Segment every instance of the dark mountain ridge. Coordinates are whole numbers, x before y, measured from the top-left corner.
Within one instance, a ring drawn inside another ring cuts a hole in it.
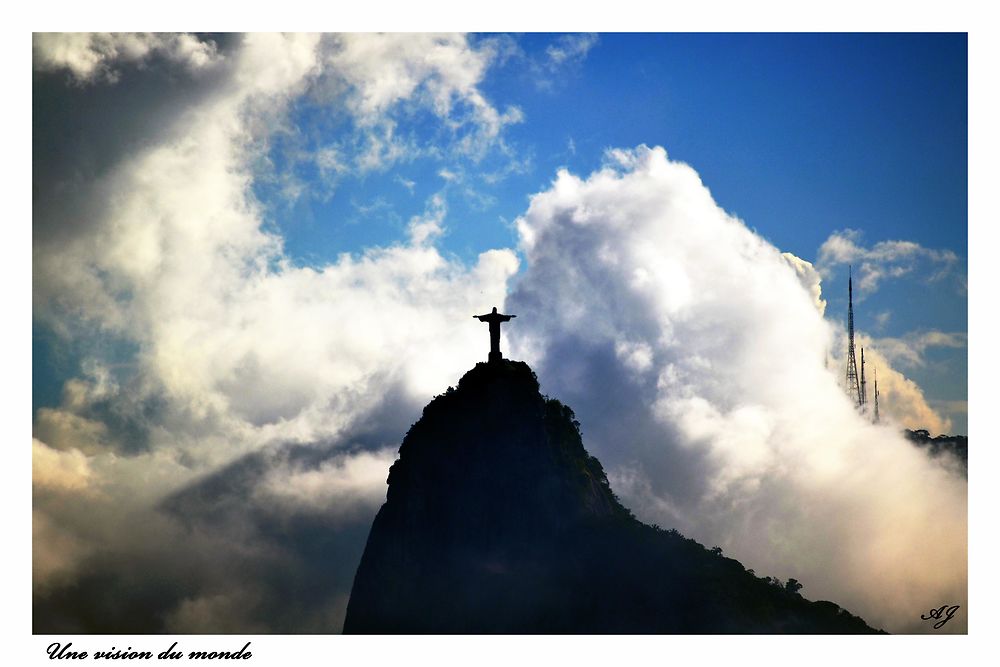
[[[914,430],[904,429],[903,434],[912,444],[923,449],[933,458],[952,455],[960,464],[963,472],[967,475],[968,467],[968,437],[963,435],[939,435],[932,438],[926,429]]]
[[[406,435],[389,473],[387,499],[375,518],[353,586],[344,627],[346,633],[850,633],[876,632],[861,620],[830,602],[811,602],[799,596],[794,579],[784,586],[746,571],[741,564],[676,533],[640,523],[615,497],[599,461],[586,453],[572,409],[540,394],[536,375],[522,362],[498,360],[476,365],[457,385],[431,401]]]

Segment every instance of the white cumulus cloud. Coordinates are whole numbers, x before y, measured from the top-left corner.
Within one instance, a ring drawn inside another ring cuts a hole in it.
[[[643,519],[674,527],[709,545],[717,544],[756,572],[800,579],[807,597],[831,599],[890,631],[917,630],[915,610],[934,607],[939,599],[966,600],[966,483],[916,450],[891,427],[872,425],[850,406],[835,371],[825,367],[835,332],[822,317],[806,266],[788,257],[718,207],[691,167],[668,160],[664,149],[611,150],[606,166],[584,179],[562,170],[548,189],[533,196],[528,210],[517,222],[528,267],[507,304],[511,312],[528,314],[511,333],[514,349],[533,365],[546,391],[575,407],[587,445],[609,468],[616,489]]]

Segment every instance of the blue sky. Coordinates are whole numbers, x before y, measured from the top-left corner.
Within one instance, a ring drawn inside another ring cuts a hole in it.
[[[694,166],[719,205],[781,249],[815,263],[820,246],[834,231],[858,230],[861,245],[900,240],[955,254],[958,260],[947,278],[927,284],[929,269],[881,283],[874,294],[858,288],[856,326],[874,336],[899,338],[926,330],[967,331],[967,301],[962,287],[967,253],[967,42],[964,34],[617,34],[593,36],[529,34],[517,36],[478,35],[473,42],[497,41],[500,54],[480,86],[496,107],[517,106],[524,121],[505,127],[504,150],[473,160],[436,155],[403,159],[388,169],[341,176],[333,186],[315,184],[316,171],[298,166],[305,190],[292,201],[271,181],[256,185],[295,262],[319,266],[339,254],[404,240],[409,219],[423,212],[428,198],[440,191],[447,199],[446,231],[438,246],[467,262],[489,248],[518,247],[512,222],[525,211],[529,196],[546,188],[560,167],[582,176],[598,168],[607,148],[662,145],[671,158]],[[967,380],[965,348],[928,349],[922,363],[905,369],[931,400],[965,401]],[[303,99],[296,107],[297,145],[316,147],[343,132],[350,121]],[[832,265],[823,286],[830,318],[845,319],[847,266]],[[399,127],[421,145],[432,145],[441,135],[426,113],[413,113]],[[553,66],[550,49],[580,43],[587,48]],[[270,152],[277,170],[287,169],[288,142],[278,139]],[[965,417],[960,411],[951,414],[956,427],[965,432]]]
[[[528,195],[544,187],[559,166],[585,173],[596,167],[606,147],[664,145],[671,157],[695,166],[721,206],[742,218],[781,248],[808,259],[832,230],[849,227],[863,230],[873,240],[902,238],[964,254],[967,243],[967,133],[966,40],[964,35],[828,35],[601,35],[582,61],[553,74],[534,71],[554,37],[535,34],[516,39],[520,52],[494,68],[482,86],[490,98],[521,107],[526,121],[508,129],[508,141],[527,166],[495,188],[474,179],[477,189],[494,200],[487,205],[456,201],[454,225],[444,245],[463,256],[517,240],[495,222],[521,214]],[[392,224],[365,232],[343,228],[336,221],[356,218],[350,204],[368,204],[382,198],[403,218],[422,208],[423,197],[442,186],[431,160],[418,160],[389,173],[342,181],[328,206],[310,205],[309,214],[331,230],[317,239],[303,232],[300,247],[292,221],[299,216],[285,215],[290,250],[304,256],[347,250],[393,238]],[[417,183],[413,195],[398,184],[399,175]]]

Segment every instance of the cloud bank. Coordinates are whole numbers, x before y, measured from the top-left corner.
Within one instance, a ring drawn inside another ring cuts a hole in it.
[[[510,330],[515,349],[535,367],[546,391],[567,401],[579,414],[586,443],[610,470],[615,489],[643,519],[675,527],[709,545],[716,544],[762,574],[776,572],[801,580],[807,597],[832,599],[893,632],[919,629],[918,610],[940,599],[966,600],[966,485],[959,477],[915,451],[893,428],[873,425],[855,411],[825,360],[835,335],[817,307],[818,294],[803,288],[802,268],[717,206],[693,168],[668,160],[664,149],[610,150],[605,167],[584,179],[562,170],[548,189],[535,195],[518,224],[527,266],[508,302],[510,312],[536,313]],[[891,371],[886,363],[886,394],[891,395]]]

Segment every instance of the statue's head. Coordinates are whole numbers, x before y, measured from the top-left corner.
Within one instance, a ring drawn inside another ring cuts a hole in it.
[[[494,314],[498,312],[497,309],[498,308],[494,306],[492,310],[492,314],[493,312]]]

